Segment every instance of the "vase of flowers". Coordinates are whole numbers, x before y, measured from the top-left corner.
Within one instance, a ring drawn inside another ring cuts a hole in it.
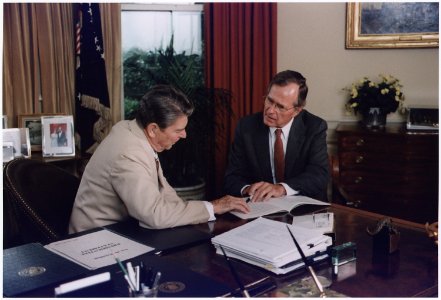
[[[398,109],[401,113],[405,112],[404,101],[404,95],[401,90],[402,86],[399,81],[399,80],[390,75],[385,75],[379,74],[380,81],[378,82],[373,81],[366,77],[352,84],[350,88],[345,88],[343,89],[349,93],[349,99],[346,104],[346,111],[351,114],[361,114],[362,118],[362,122],[367,128],[378,127],[384,127],[386,123],[386,118],[387,114],[394,112]]]

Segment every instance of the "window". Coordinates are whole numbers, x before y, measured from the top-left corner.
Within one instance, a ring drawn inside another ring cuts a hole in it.
[[[202,56],[203,50],[202,45],[202,5],[184,5],[122,4],[121,26],[122,34],[123,67],[124,119],[132,119],[139,100],[151,86],[162,81],[160,73],[162,69],[158,61],[158,56],[170,49],[178,55],[196,60],[202,72],[203,65]]]

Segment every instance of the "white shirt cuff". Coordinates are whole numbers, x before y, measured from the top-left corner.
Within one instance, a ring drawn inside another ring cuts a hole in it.
[[[241,195],[244,196],[245,196],[243,193],[244,189],[245,189],[251,185],[245,185],[241,190]]]
[[[201,201],[204,203],[207,210],[209,214],[209,217],[208,222],[211,221],[212,221],[216,220],[215,213],[214,215],[214,210],[213,206],[210,202],[206,201]]]
[[[298,194],[299,192],[291,188],[285,183],[277,183],[280,184],[285,188],[286,194],[288,196],[290,196]]]

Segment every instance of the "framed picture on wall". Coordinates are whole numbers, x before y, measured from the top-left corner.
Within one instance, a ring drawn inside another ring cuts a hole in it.
[[[42,132],[42,153],[43,157],[68,156],[75,156],[75,148],[74,133],[73,118],[72,114],[67,116],[41,116]]]
[[[346,27],[346,48],[362,48],[366,49],[373,48],[408,48],[439,47],[439,2],[371,2],[367,3],[359,2],[352,2],[347,4]]]
[[[25,114],[23,115],[18,115],[18,126],[24,128],[29,128],[29,132],[31,148],[32,151],[42,151],[42,133],[41,116],[52,116],[57,114]]]

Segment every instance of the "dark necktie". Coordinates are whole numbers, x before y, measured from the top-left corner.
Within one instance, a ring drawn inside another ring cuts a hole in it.
[[[282,130],[278,127],[275,132],[276,136],[274,146],[274,165],[276,178],[276,182],[282,182],[284,178],[284,156],[283,145],[281,137]]]

